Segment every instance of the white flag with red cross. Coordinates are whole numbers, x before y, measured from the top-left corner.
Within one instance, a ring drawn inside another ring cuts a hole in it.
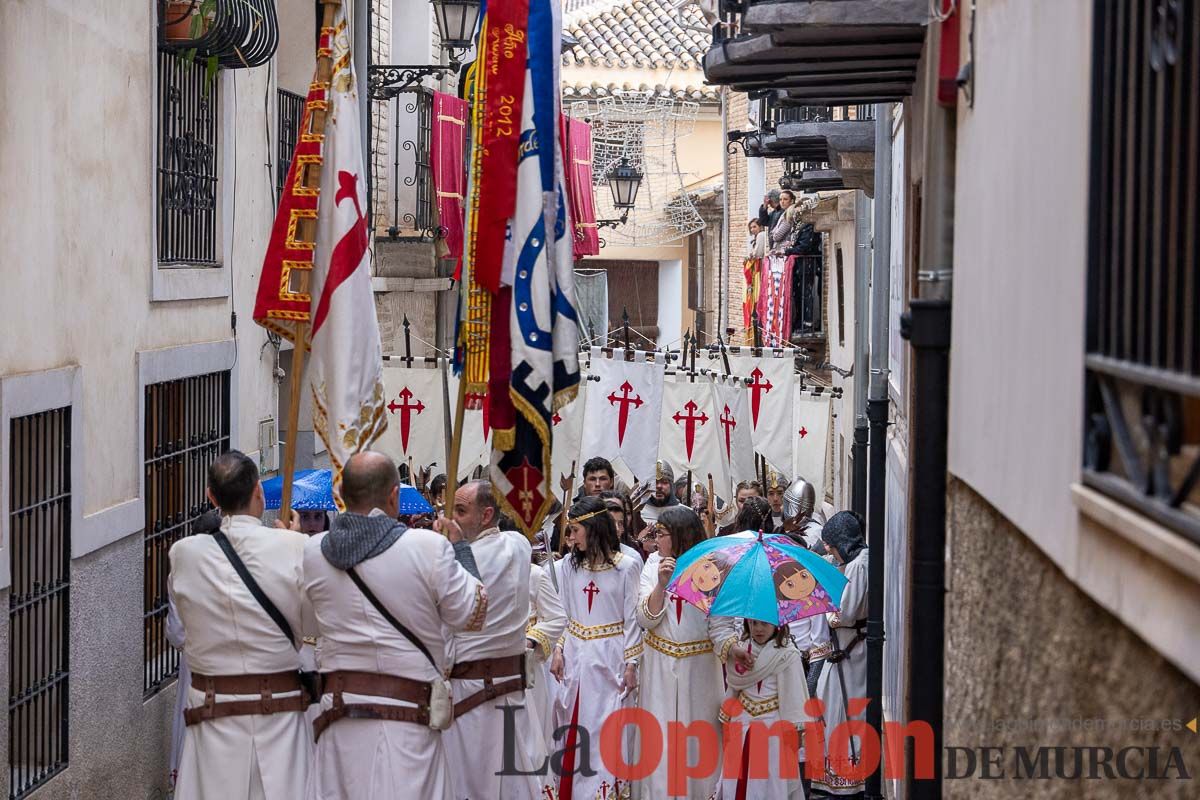
[[[483,402],[485,395],[468,392],[465,396],[466,408],[464,409],[463,432],[458,467],[458,477],[460,481],[469,477],[477,467],[484,467],[483,477],[488,477],[487,470],[491,462],[491,431],[489,415],[489,403]],[[450,386],[451,418],[457,411],[458,379],[450,375]]]
[[[589,382],[587,392],[586,421],[583,430],[580,458],[586,459],[598,456],[614,461],[619,458],[638,480],[645,480],[653,476],[659,447],[660,417],[662,409],[664,385],[664,366],[659,363],[646,363],[644,351],[636,351],[638,360],[630,362],[604,357],[598,348],[593,348],[590,370],[600,380]]]
[[[760,357],[741,354],[731,357],[731,372],[742,380],[749,407],[754,450],[782,475],[790,475],[793,464],[792,434],[790,430],[793,414],[795,378],[793,358],[789,357],[776,357],[769,352]]]
[[[442,370],[391,366],[394,361],[383,369],[384,406],[388,421],[387,430],[375,445],[376,449],[388,455],[398,464],[411,464],[414,469],[426,468],[435,463],[434,473],[444,472],[446,464],[445,443],[445,408]]]
[[[732,495],[732,487],[742,480],[753,480],[756,476],[754,453],[748,398],[741,382],[730,378],[721,378],[713,381],[714,403],[719,414],[718,421],[720,425],[721,449],[729,475],[729,495],[724,494],[718,486],[718,496],[727,499]]]
[[[793,479],[802,477],[815,487],[818,508],[825,497],[826,473],[829,451],[829,435],[831,407],[831,396],[826,392],[814,395],[811,390],[797,386],[794,407],[792,437],[794,442]]]
[[[708,475],[713,475],[714,485],[727,483],[720,418],[711,382],[706,377],[698,377],[696,381],[679,381],[668,383],[664,386],[663,394],[659,456],[673,467],[677,478],[691,472],[692,484],[706,485]]]
[[[372,445],[388,423],[382,378],[382,352],[371,279],[366,193],[367,177],[361,137],[359,98],[350,50],[351,41],[343,9],[339,8],[331,42],[333,68],[326,100],[328,116],[323,134],[320,187],[310,285],[311,353],[308,375],[313,401],[313,424],[327,447],[336,487],[340,485],[341,469],[350,456]]]
[[[574,474],[578,476],[585,460],[581,458],[581,447],[586,411],[587,393],[590,382],[585,372],[581,370],[581,378],[577,394],[572,400],[554,412],[551,418],[553,439],[552,458],[552,469],[550,479],[551,490],[558,494],[561,479],[570,477],[574,462]],[[576,481],[576,488],[580,484]]]

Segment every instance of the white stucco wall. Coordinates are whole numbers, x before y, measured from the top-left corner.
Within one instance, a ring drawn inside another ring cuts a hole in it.
[[[255,451],[257,420],[275,415],[270,350],[259,356],[266,334],[251,319],[254,293],[274,211],[274,154],[275,85],[267,83],[267,68],[221,74],[220,192],[227,244],[222,247],[226,280],[209,299],[151,302],[155,217],[153,120],[157,111],[154,0],[113,0],[98,5],[56,1],[0,4],[0,67],[5,75],[0,98],[11,112],[0,129],[0,182],[15,189],[0,218],[0,234],[8,254],[0,266],[0,312],[7,334],[0,338],[0,375],[32,372],[76,364],[82,367],[81,407],[75,410],[83,426],[83,482],[74,489],[85,516],[138,498],[141,471],[136,352],[188,344],[231,338],[231,311],[237,311],[236,448]]]
[[[1080,472],[1090,79],[1091,3],[1087,0],[1058,0],[1050,3],[985,3],[978,5],[975,32],[975,107],[969,110],[960,99],[958,122],[949,444],[949,467],[1026,533],[1071,576],[1074,572],[1077,520],[1068,489]]]
[[[683,271],[683,262],[679,260],[660,260],[658,272],[658,295],[659,299],[658,314],[659,335],[657,343],[658,347],[678,347],[683,333],[683,310],[686,305],[685,285]]]

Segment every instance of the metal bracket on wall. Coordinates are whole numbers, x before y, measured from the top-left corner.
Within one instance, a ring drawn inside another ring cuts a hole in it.
[[[371,65],[368,71],[368,92],[372,100],[387,100],[418,87],[426,77],[435,77],[440,80],[459,71],[460,65],[453,63],[442,65]]]

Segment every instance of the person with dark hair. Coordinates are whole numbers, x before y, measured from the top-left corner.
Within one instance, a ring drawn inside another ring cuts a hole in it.
[[[222,511],[218,529],[183,538],[170,548],[169,602],[177,611],[182,649],[192,675],[179,689],[186,694],[184,717],[186,726],[175,796],[184,800],[223,798],[301,797],[306,787],[312,752],[312,738],[304,716],[310,701],[301,685],[299,648],[311,618],[303,590],[303,557],[307,537],[297,531],[268,528],[260,523],[265,503],[256,462],[233,449],[217,457],[208,467],[207,498]],[[270,689],[270,700],[260,695],[264,687]],[[255,591],[269,599],[265,604],[256,598]],[[244,581],[239,569],[251,576]]]
[[[869,552],[864,539],[862,517],[851,511],[842,511],[832,516],[824,525],[821,534],[831,558],[841,569],[848,581],[843,591],[837,611],[826,614],[831,631],[831,652],[817,682],[816,694],[824,704],[824,719],[829,731],[849,720],[848,704],[851,699],[866,697],[866,665],[865,626],[867,613]],[[851,737],[848,749],[842,752],[829,752],[823,776],[813,780],[813,792],[834,795],[852,795],[864,791],[861,783],[850,785],[828,765],[844,763],[862,753],[862,741],[857,737]]]
[[[743,480],[738,483],[735,488],[735,500],[739,513],[743,504],[747,498],[757,496],[761,497],[763,493],[761,484],[756,480]]]
[[[484,630],[457,632],[453,638],[454,665],[450,673],[455,706],[455,723],[444,735],[448,760],[455,765],[472,764],[472,769],[452,769],[455,798],[535,797],[541,788],[531,772],[541,748],[533,749],[534,742],[522,739],[515,748],[516,775],[505,770],[505,721],[523,731],[533,725],[525,698],[525,660],[528,650],[538,646],[538,639],[527,637],[530,603],[531,544],[524,535],[505,526],[491,481],[474,479],[457,490],[453,505],[453,518],[441,521],[438,526],[447,531],[456,530],[469,541],[480,576],[488,593],[488,621]]]
[[[583,466],[583,483],[579,497],[597,496],[602,492],[613,488],[615,477],[615,473],[611,463],[607,459],[600,457],[594,457],[587,460]]]
[[[637,539],[633,536],[630,521],[632,511],[626,494],[613,490],[607,490],[598,495],[604,502],[613,520],[616,529],[621,551],[638,561],[639,565],[644,564],[644,557]]]
[[[706,538],[701,518],[691,509],[678,505],[663,510],[654,528],[658,546],[657,552],[650,556],[641,575],[637,620],[644,631],[645,649],[640,670],[640,706],[651,713],[661,727],[663,741],[668,741],[668,725],[679,723],[686,725],[702,721],[717,729],[724,686],[720,661],[715,654],[716,648],[737,630],[730,618],[710,616],[667,590],[678,558]],[[640,782],[640,797],[645,798],[668,798],[668,759],[662,759],[653,773]],[[719,771],[707,776],[689,779],[684,797],[709,798],[715,790]]]
[[[600,754],[602,726],[638,686],[638,659],[642,651],[641,632],[635,617],[639,593],[639,562],[621,552],[612,518],[602,500],[590,496],[574,503],[568,513],[568,538],[571,554],[554,565],[561,599],[569,623],[561,645],[555,646],[550,672],[560,684],[555,721],[556,740],[554,750],[573,754],[575,768],[558,777],[557,797],[596,798],[602,785],[618,797],[617,779],[607,768]],[[583,765],[590,765],[590,770],[577,769]]]
[[[347,510],[335,518],[329,532],[309,537],[305,552],[305,590],[313,606],[321,643],[317,659],[325,682],[320,715],[315,722],[316,751],[308,794],[287,796],[321,798],[395,796],[402,786],[420,786],[422,796],[444,800],[455,797],[442,734],[453,717],[448,673],[452,634],[464,630],[482,630],[488,609],[487,595],[462,532],[454,525],[443,533],[407,528],[397,521],[400,487],[397,466],[383,453],[364,451],[350,457],[343,468],[341,494]]]
[[[746,498],[736,519],[731,528],[723,533],[736,533],[747,531],[770,533],[775,531],[771,507],[766,499],[756,496]]]
[[[743,624],[742,645],[755,656],[751,668],[727,670],[728,696],[739,701],[733,705],[740,712],[726,719],[725,740],[741,739],[740,751],[763,756],[760,762],[757,758],[742,758],[737,773],[724,772],[722,782],[722,796],[726,798],[744,798],[758,800],[804,800],[803,773],[797,770],[796,761],[801,745],[800,739],[768,734],[778,728],[804,733],[806,724],[813,721],[805,707],[809,697],[802,664],[802,657],[791,637],[789,627],[747,618]],[[752,766],[757,761],[766,768]]]

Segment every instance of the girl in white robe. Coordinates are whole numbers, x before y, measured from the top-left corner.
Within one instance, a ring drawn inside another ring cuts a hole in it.
[[[841,568],[848,581],[843,591],[838,611],[826,614],[830,629],[833,652],[828,656],[817,683],[817,697],[823,702],[825,735],[828,742],[838,726],[847,721],[848,699],[866,698],[866,644],[863,637],[867,611],[868,563],[869,552],[863,539],[861,518],[852,512],[844,511],[834,515],[824,526],[822,536],[833,559]],[[827,752],[824,776],[813,780],[813,791],[832,796],[860,796],[865,789],[863,782],[845,779],[847,764],[856,762],[862,752],[859,737],[851,737],[846,752]]]
[[[547,562],[544,568],[536,563],[531,565],[529,622],[526,631],[527,638],[533,646],[527,653],[527,673],[530,681],[524,697],[529,709],[528,717],[535,728],[530,735],[529,752],[533,765],[540,765],[550,753],[553,742],[553,727],[552,710],[555,682],[549,671],[549,661],[555,644],[562,636],[566,627],[566,618],[559,595],[553,584],[550,572],[552,562]]]
[[[668,723],[677,722],[687,725],[700,720],[717,729],[724,688],[721,663],[715,652],[734,630],[730,618],[711,617],[666,589],[678,557],[705,538],[702,521],[692,509],[682,506],[665,507],[653,528],[658,550],[650,556],[643,571],[637,615],[645,643],[640,671],[640,705],[660,722],[661,742],[668,743]],[[671,755],[667,746],[655,772],[634,785],[632,797],[653,800],[670,796],[668,782]],[[715,770],[708,776],[689,779],[684,797],[693,800],[708,800],[715,790],[720,770]],[[700,763],[700,740],[689,737],[686,755],[688,766]],[[673,758],[683,759],[682,752]]]
[[[604,722],[621,707],[632,704],[637,684],[637,659],[642,650],[641,634],[636,619],[640,570],[639,561],[621,552],[613,523],[603,501],[588,496],[572,505],[568,517],[570,554],[555,564],[560,596],[568,620],[567,631],[552,657],[551,672],[559,683],[555,711],[555,732],[565,726],[565,735],[555,739],[554,749],[562,752],[562,774],[557,777],[554,796],[560,800],[615,800],[628,796],[628,786],[620,783],[601,758],[601,732]]]
[[[750,669],[739,666],[727,669],[728,701],[737,700],[733,707],[741,711],[730,718],[723,710],[721,718],[725,725],[723,744],[727,750],[735,750],[736,758],[727,758],[721,796],[727,800],[802,800],[805,796],[799,759],[805,724],[811,721],[804,708],[809,697],[801,657],[786,627],[746,619],[744,643],[755,661]],[[739,765],[735,774],[730,774],[728,761]],[[789,732],[787,738],[778,733],[781,729]],[[789,725],[774,728],[781,721]]]

